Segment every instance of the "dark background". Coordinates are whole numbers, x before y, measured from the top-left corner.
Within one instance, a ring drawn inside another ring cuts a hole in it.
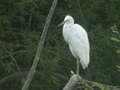
[[[120,72],[116,65],[120,65],[120,25],[120,0],[59,0],[59,1],[50,25],[42,55],[41,55],[39,64],[37,68],[38,73],[34,77],[29,90],[61,90],[67,81],[71,74],[70,72],[71,70],[76,71],[76,63],[75,59],[70,52],[68,47],[63,38],[62,33],[62,27],[58,29],[57,25],[62,21],[63,21],[66,14],[69,14],[73,16],[75,20],[75,22],[81,24],[85,28],[88,33],[91,48],[90,59],[91,60],[88,69],[88,71],[84,73],[84,71],[80,68],[80,75],[88,80],[96,81],[102,83],[111,85],[120,86]],[[16,76],[11,77],[3,83],[0,83],[0,90],[21,90],[24,81],[26,76],[25,71],[28,71],[32,64],[36,50],[45,22],[47,16],[53,0],[32,0],[34,1],[26,0],[0,0],[0,81],[6,77],[16,74]],[[18,73],[23,71],[22,75]]]

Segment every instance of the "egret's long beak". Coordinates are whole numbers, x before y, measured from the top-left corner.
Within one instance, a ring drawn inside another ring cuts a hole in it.
[[[65,22],[64,20],[63,22],[61,22],[58,26],[58,27],[62,26]]]

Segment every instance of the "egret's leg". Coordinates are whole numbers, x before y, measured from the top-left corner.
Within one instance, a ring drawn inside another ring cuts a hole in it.
[[[77,72],[76,70],[77,74],[78,76],[79,74],[79,66],[80,62],[78,58],[77,61]]]

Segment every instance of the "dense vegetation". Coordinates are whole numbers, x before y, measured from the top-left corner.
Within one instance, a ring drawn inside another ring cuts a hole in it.
[[[63,87],[66,82],[68,77],[70,77],[70,69],[75,71],[76,67],[75,59],[70,52],[68,47],[63,39],[62,34],[62,28],[57,28],[57,25],[63,20],[65,15],[68,14],[72,15],[75,19],[75,22],[81,24],[87,31],[89,36],[91,51],[91,61],[87,72],[84,72],[81,67],[81,76],[89,80],[95,81],[107,84],[113,85],[120,86],[120,73],[118,70],[117,65],[120,65],[120,11],[120,0],[59,0],[58,4],[55,11],[54,16],[50,25],[42,55],[41,56],[39,64],[37,68],[38,74],[34,78],[30,87],[30,90],[59,90]],[[4,78],[17,72],[23,72],[28,71],[32,64],[33,60],[41,33],[42,32],[47,15],[52,2],[52,0],[0,0],[0,79]],[[19,75],[12,79],[13,80],[8,80],[2,84],[0,84],[0,90],[20,90],[23,84],[26,74],[21,75],[21,79]]]

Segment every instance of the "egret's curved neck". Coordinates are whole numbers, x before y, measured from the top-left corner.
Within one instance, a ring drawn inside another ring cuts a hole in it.
[[[67,22],[63,25],[66,27],[69,27],[73,25],[75,23],[73,22],[69,23],[71,22]]]

